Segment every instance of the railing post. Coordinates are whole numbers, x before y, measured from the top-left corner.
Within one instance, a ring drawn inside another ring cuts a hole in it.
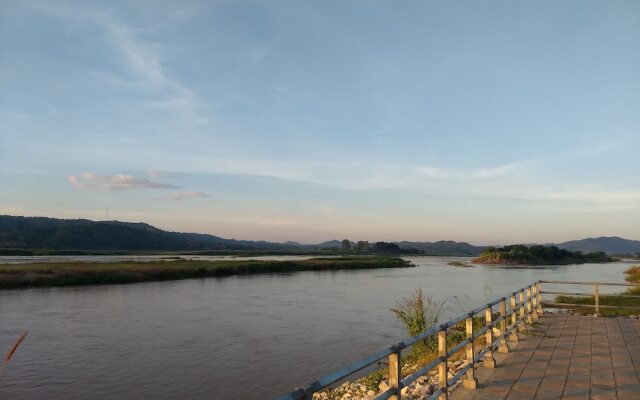
[[[519,340],[516,327],[517,325],[517,312],[516,308],[517,306],[516,297],[515,293],[511,296],[510,300],[511,312],[511,325],[513,328],[509,337],[509,339],[513,342],[518,342]]]
[[[524,289],[522,289],[519,294],[520,310],[520,317],[521,323],[520,328],[519,328],[521,333],[525,333],[527,329],[526,328],[526,322],[525,315],[526,311],[525,307]]]
[[[495,368],[495,360],[493,356],[493,340],[492,319],[492,309],[489,305],[485,310],[485,326],[490,328],[486,332],[485,336],[488,348],[489,349],[485,355],[483,362],[483,366],[487,368]]]
[[[596,284],[594,286],[594,290],[595,310],[595,315],[593,316],[599,316],[600,310],[600,304],[599,299],[600,301],[599,294],[599,286],[600,285]]]
[[[537,309],[539,315],[542,316],[543,312],[542,303],[542,295],[541,297],[542,290],[541,283],[539,280],[537,283],[537,293],[538,299],[537,303],[538,307],[538,311]]]
[[[501,339],[500,344],[497,350],[502,353],[509,353],[509,349],[508,344],[506,339],[507,337],[506,333],[507,327],[507,320],[506,305],[505,298],[502,298],[499,304],[499,311],[501,319],[500,323]]]
[[[466,355],[467,363],[471,364],[470,368],[467,370],[466,377],[463,381],[463,387],[469,389],[476,389],[478,384],[477,379],[475,376],[475,350],[473,336],[473,315],[471,312],[465,320],[466,334],[466,338],[471,341],[466,346]]]
[[[526,305],[527,311],[526,310],[527,316],[527,324],[532,325],[533,323],[532,314],[531,316],[532,308],[532,307],[531,286],[526,287],[526,293],[527,301]]]
[[[400,400],[401,396],[402,385],[401,380],[401,350],[395,347],[393,353],[389,355],[388,360],[389,382],[390,388],[395,388],[395,394],[389,397],[389,399],[394,400]]]
[[[537,287],[535,283],[531,285],[531,292],[532,296],[531,300],[532,308],[531,316],[533,321],[537,321],[538,317],[537,312]]]
[[[442,392],[439,397],[439,400],[448,400],[448,379],[447,372],[448,374],[447,341],[447,332],[448,326],[443,326],[441,331],[438,332],[438,346],[439,356],[442,362],[438,365],[439,383],[440,388]]]

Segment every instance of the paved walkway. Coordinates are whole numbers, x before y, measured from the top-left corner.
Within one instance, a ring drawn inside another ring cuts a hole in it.
[[[536,328],[529,333],[521,336],[521,341],[506,355],[495,353],[498,367],[493,370],[478,368],[479,388],[475,390],[457,388],[449,398],[456,400],[587,399],[640,400],[640,320],[552,314],[544,314]]]

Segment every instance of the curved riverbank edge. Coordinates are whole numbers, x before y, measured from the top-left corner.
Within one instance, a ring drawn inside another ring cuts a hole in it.
[[[270,260],[210,261],[177,260],[153,262],[127,262],[105,263],[85,262],[71,263],[15,264],[0,264],[0,289],[17,289],[26,288],[136,283],[152,281],[161,281],[213,277],[275,273],[284,273],[304,271],[328,271],[415,267],[411,262],[398,258],[376,257],[346,257],[344,258],[316,258],[305,260],[274,261]]]

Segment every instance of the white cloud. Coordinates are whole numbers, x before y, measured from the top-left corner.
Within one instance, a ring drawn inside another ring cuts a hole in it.
[[[169,194],[164,196],[158,197],[158,199],[163,200],[179,200],[197,198],[206,198],[213,197],[209,195],[201,192],[185,191],[187,192],[182,192]]]
[[[75,187],[79,189],[91,189],[112,191],[113,190],[144,189],[175,189],[179,188],[178,186],[154,182],[147,179],[136,178],[130,175],[125,175],[99,176],[89,173],[84,173],[79,176],[72,175],[67,178],[70,183]]]

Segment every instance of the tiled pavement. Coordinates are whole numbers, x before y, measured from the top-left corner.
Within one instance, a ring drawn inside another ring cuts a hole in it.
[[[521,341],[506,355],[496,353],[497,369],[478,368],[479,387],[475,390],[458,388],[449,396],[453,400],[509,400],[532,399],[597,399],[640,400],[640,320],[634,319],[610,318],[556,314],[543,314],[535,328],[528,333],[520,335]]]

